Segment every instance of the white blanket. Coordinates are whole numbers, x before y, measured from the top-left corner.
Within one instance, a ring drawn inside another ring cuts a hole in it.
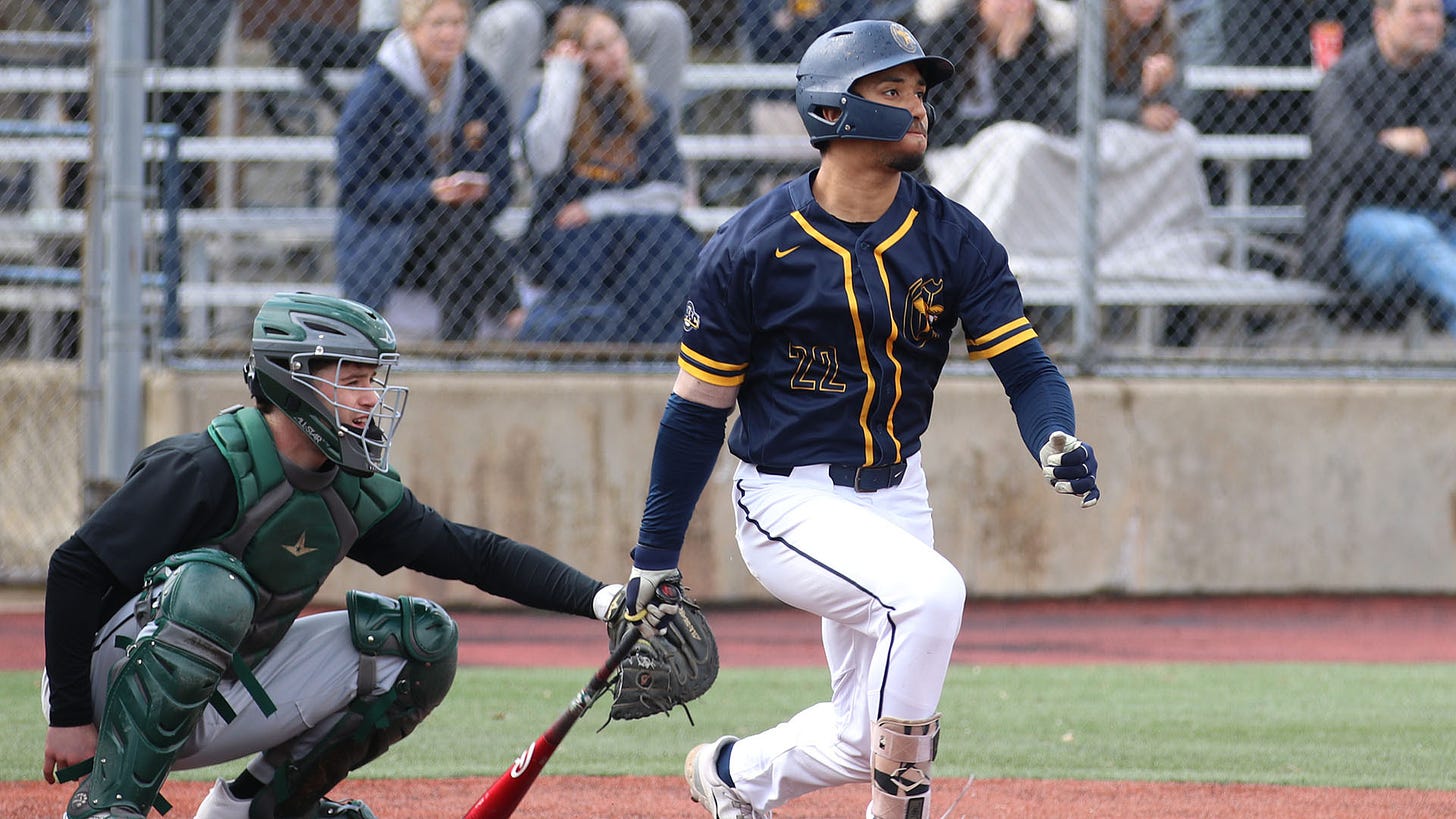
[[[1099,269],[1105,276],[1122,274],[1197,275],[1216,263],[1227,247],[1227,237],[1210,224],[1207,188],[1196,152],[1197,132],[1185,122],[1169,133],[1158,133],[1122,121],[1106,121],[1100,130]],[[1063,264],[1078,258],[1077,170],[1079,147],[1075,137],[1052,136],[1038,126],[1021,122],[1001,122],[982,131],[969,144],[931,151],[926,163],[930,183],[977,214],[1006,247],[1016,271],[1019,265]]]

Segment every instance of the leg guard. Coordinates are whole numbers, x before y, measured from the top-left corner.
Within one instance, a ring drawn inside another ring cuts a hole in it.
[[[351,771],[371,761],[409,734],[443,700],[453,681],[457,663],[458,630],[455,623],[439,605],[427,600],[409,597],[394,599],[351,590],[347,596],[354,645],[361,653],[359,695],[318,743],[297,758],[298,740],[268,751],[264,757],[276,770],[272,783],[254,798],[250,815],[255,819],[353,814],[322,814],[320,800]],[[383,695],[375,695],[372,657],[383,653],[408,659],[396,682]]]
[[[871,817],[875,819],[919,819],[930,816],[931,768],[937,752],[940,714],[936,714],[928,719],[919,721],[906,721],[888,717],[878,720],[873,730]]]
[[[149,620],[114,671],[106,697],[92,773],[77,787],[66,812],[73,819],[112,812],[134,811],[139,817],[148,813],[180,747],[189,735],[252,620],[256,597],[252,582],[237,559],[213,548],[177,554],[148,573],[145,618]]]

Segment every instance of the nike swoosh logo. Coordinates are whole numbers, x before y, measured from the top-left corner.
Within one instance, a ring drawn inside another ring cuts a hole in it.
[[[300,537],[296,543],[291,545],[287,544],[282,544],[282,548],[287,551],[295,557],[301,557],[306,554],[317,550],[315,547],[306,547],[306,532],[300,534]]]
[[[775,254],[776,258],[783,258],[797,250],[801,246],[797,245],[785,250],[775,249]]]

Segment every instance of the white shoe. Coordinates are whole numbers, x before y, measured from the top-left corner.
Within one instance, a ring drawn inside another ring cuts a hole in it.
[[[723,747],[729,743],[737,741],[737,737],[725,736],[712,743],[701,744],[693,748],[686,757],[684,775],[689,786],[692,800],[702,805],[717,819],[771,819],[771,811],[758,811],[740,791],[725,784],[717,774],[717,758]]]
[[[233,796],[224,779],[218,779],[199,807],[194,819],[248,819],[251,800],[240,800]]]

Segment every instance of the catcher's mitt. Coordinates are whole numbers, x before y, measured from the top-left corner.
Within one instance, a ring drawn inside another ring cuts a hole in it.
[[[610,711],[610,719],[631,720],[668,712],[703,695],[715,681],[719,668],[719,658],[715,639],[699,606],[685,596],[680,586],[674,588],[678,612],[662,622],[661,634],[640,638],[630,654],[622,663],[612,685],[613,702]],[[637,625],[624,619],[623,594],[619,592],[608,611],[607,626],[609,640],[614,646],[621,640],[627,629],[638,629]]]

